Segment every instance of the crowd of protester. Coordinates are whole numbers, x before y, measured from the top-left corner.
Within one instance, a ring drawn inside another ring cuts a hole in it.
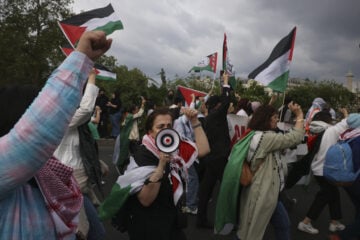
[[[127,232],[131,240],[152,239],[188,239],[183,229],[187,227],[186,214],[197,215],[196,228],[215,229],[215,234],[236,231],[236,239],[247,240],[261,240],[269,223],[274,229],[276,239],[291,239],[288,205],[295,202],[287,197],[286,191],[311,172],[320,188],[303,220],[298,223],[297,228],[309,234],[318,234],[319,230],[311,224],[328,204],[330,213],[329,228],[331,240],[360,238],[360,177],[350,185],[343,186],[353,203],[356,211],[353,222],[346,226],[341,223],[341,200],[338,186],[323,176],[326,151],[340,139],[355,139],[351,144],[355,172],[360,168],[360,114],[341,109],[344,119],[337,119],[333,108],[320,97],[316,98],[305,116],[301,106],[289,97],[278,110],[273,105],[273,100],[268,103],[262,103],[237,96],[237,102],[231,102],[233,92],[228,84],[228,74],[223,74],[223,84],[219,95],[210,92],[204,97],[192,96],[192,103],[187,107],[173,90],[169,91],[160,107],[141,96],[141,105],[122,106],[120,92],[114,91],[109,100],[104,90],[97,88],[93,68],[94,61],[110,48],[111,40],[106,38],[102,31],[85,32],[79,41],[77,48],[51,76],[41,91],[27,86],[0,88],[0,111],[5,113],[2,117],[0,128],[0,239],[105,239],[106,234],[103,221],[109,220],[120,229]],[[99,158],[98,139],[108,137],[117,139],[114,151],[114,162],[120,176],[109,195],[102,196],[102,177],[109,169]],[[208,206],[217,182],[221,187],[218,197],[215,219],[208,214]],[[253,177],[248,185],[240,185],[240,166],[248,165]],[[158,147],[161,140],[176,142],[176,148],[169,152],[166,147]],[[140,119],[145,119],[143,137],[140,130]],[[224,199],[233,200],[233,206],[224,206]],[[156,138],[165,130],[169,131],[164,139]],[[227,186],[229,178],[235,185]],[[13,106],[11,111],[5,110],[9,105]],[[230,222],[221,222],[229,216]],[[232,188],[237,187],[235,196]],[[227,207],[232,211],[222,210]]]

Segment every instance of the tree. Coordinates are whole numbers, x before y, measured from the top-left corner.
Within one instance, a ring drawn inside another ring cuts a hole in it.
[[[353,103],[354,103],[356,96],[352,93],[347,90],[344,86],[334,81],[325,80],[320,82],[313,82],[309,81],[297,87],[288,90],[287,95],[292,97],[291,98],[295,101],[301,105],[304,111],[311,107],[312,102],[316,97],[320,97],[324,99],[330,106],[336,110],[340,107],[347,107],[351,111],[356,107]]]
[[[28,83],[40,85],[47,79],[49,75],[59,64],[64,58],[58,47],[67,41],[63,36],[57,25],[57,21],[61,19],[66,18],[70,15],[70,10],[67,8],[73,0],[60,0],[56,1],[46,0],[1,0],[0,5],[0,51],[2,55],[0,59],[0,76],[2,84],[13,83]]]

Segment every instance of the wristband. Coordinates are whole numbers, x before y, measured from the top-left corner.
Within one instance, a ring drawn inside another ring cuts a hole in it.
[[[201,123],[197,123],[199,124],[192,125],[193,130],[194,129],[197,128],[201,126]]]
[[[299,122],[303,122],[305,120],[303,119],[297,119],[294,121]]]

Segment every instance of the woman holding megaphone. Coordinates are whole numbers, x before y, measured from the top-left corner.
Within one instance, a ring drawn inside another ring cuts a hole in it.
[[[194,109],[183,108],[182,111],[190,121],[195,134],[195,142],[185,139],[178,139],[177,133],[171,131],[173,122],[173,118],[169,110],[166,108],[154,110],[148,117],[145,126],[146,133],[142,140],[142,144],[135,153],[128,166],[124,174],[118,178],[117,183],[123,191],[128,186],[130,192],[127,199],[124,204],[117,206],[117,212],[114,212],[109,209],[114,209],[113,203],[115,203],[117,197],[123,199],[123,195],[119,197],[119,189],[114,187],[111,194],[100,207],[100,217],[104,219],[109,218],[123,211],[125,203],[128,210],[127,216],[122,216],[121,219],[127,218],[125,229],[124,226],[118,226],[123,230],[127,230],[131,240],[138,239],[161,239],[165,240],[174,239],[187,239],[182,230],[186,225],[186,216],[181,213],[184,189],[183,185],[183,181],[186,176],[187,169],[191,166],[196,158],[206,155],[210,150],[208,142],[205,134],[200,123],[197,118],[197,111]],[[172,146],[178,144],[178,147]]]

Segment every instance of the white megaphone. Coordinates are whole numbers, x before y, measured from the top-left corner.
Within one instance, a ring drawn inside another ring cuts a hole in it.
[[[158,149],[162,152],[167,153],[171,153],[177,150],[179,146],[180,142],[180,137],[178,133],[175,130],[168,128],[164,129],[162,129],[156,136],[155,143]]]

